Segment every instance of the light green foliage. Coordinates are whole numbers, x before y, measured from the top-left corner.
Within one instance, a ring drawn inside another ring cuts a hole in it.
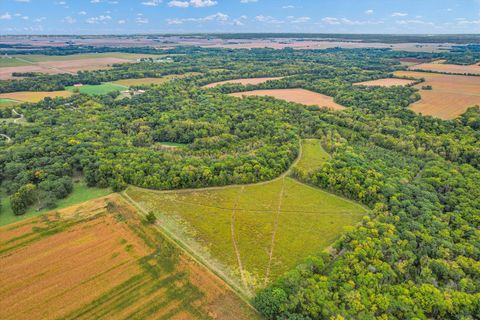
[[[66,87],[65,89],[72,92],[78,92],[91,95],[103,95],[111,92],[118,91],[122,91],[128,89],[128,87],[120,85],[109,83],[104,83],[100,85],[85,85],[77,87],[71,86]]]

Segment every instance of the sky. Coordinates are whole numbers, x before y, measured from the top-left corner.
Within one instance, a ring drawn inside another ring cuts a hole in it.
[[[447,33],[480,33],[480,0],[0,0],[0,34],[102,34],[163,33],[217,32],[296,32],[319,33],[401,33],[405,34],[424,33],[430,34]]]

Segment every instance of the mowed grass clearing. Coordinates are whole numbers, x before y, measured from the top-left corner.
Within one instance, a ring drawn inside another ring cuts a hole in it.
[[[185,78],[185,77],[198,75],[201,73],[197,73],[191,72],[192,73],[187,73],[180,75],[167,75],[162,77],[156,78],[146,78],[128,79],[124,79],[111,82],[111,83],[129,87],[130,86],[158,85],[163,84],[173,80],[178,79]]]
[[[91,95],[102,95],[107,94],[114,91],[123,91],[129,89],[126,86],[112,83],[102,83],[104,84],[96,85],[85,85],[74,87],[76,86],[67,86],[65,89],[70,92],[75,92],[78,90],[79,94],[80,93]]]
[[[76,182],[73,187],[73,191],[66,198],[58,200],[56,209],[61,209],[83,202],[108,195],[112,193],[111,188],[103,188],[89,187],[83,182]],[[17,222],[49,212],[49,209],[37,210],[36,211],[35,206],[29,208],[25,214],[21,215],[16,215],[11,211],[9,196],[3,193],[0,198],[2,211],[0,213],[0,226]]]
[[[313,187],[308,186],[285,176],[269,182],[252,185],[192,190],[166,191],[155,191],[132,187],[128,188],[125,194],[146,211],[153,211],[159,216],[160,226],[175,236],[178,240],[213,262],[224,273],[229,274],[246,294],[264,286],[301,262],[308,256],[320,253],[331,245],[343,231],[345,226],[353,226],[368,212],[365,208],[353,202]],[[321,148],[315,148],[318,141],[309,140],[304,141],[306,158],[300,160],[299,165],[313,168],[321,165],[327,156]],[[311,160],[316,164],[308,164]]]
[[[425,115],[429,115],[448,120],[453,119],[466,111],[470,107],[476,105],[480,105],[480,77],[476,76],[471,76],[449,75],[425,72],[407,71],[399,71],[394,74],[400,76],[404,76],[419,79],[423,78],[426,81],[417,85],[414,87],[420,89],[421,100],[411,105],[411,109],[416,112]],[[422,86],[432,85],[432,90],[421,90]]]
[[[52,92],[42,91],[37,92],[29,91],[22,91],[20,92],[4,93],[0,94],[0,99],[7,99],[19,101],[24,102],[38,102],[42,100],[47,97],[53,98],[62,97],[66,98],[72,95],[72,93],[68,91],[50,91]]]
[[[117,195],[111,195],[16,224],[0,228],[0,319],[207,319],[230,319],[233,313],[236,319],[256,319],[257,315],[216,277],[205,268],[194,261],[161,235],[155,228],[141,221],[135,209]]]
[[[0,98],[0,110],[3,107],[9,107],[22,102],[20,102],[20,101],[7,98]]]
[[[240,92],[229,94],[232,96],[237,97],[260,96],[269,96],[274,98],[288,101],[306,105],[316,105],[320,107],[326,107],[333,110],[342,110],[346,108],[341,105],[336,103],[333,98],[319,93],[303,89],[298,88],[296,89],[283,89],[261,90],[257,90],[244,92]]]

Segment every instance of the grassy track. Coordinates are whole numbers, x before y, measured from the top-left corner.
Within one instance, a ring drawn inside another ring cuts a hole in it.
[[[162,219],[161,227],[171,234],[175,234],[179,240],[195,248],[195,252],[210,260],[223,272],[243,283],[243,287],[237,289],[242,291],[247,295],[254,290],[265,285],[296,265],[308,256],[320,252],[328,247],[342,233],[345,226],[351,226],[358,222],[367,210],[354,202],[303,184],[287,176],[288,173],[272,181],[253,185],[160,192],[131,187],[124,193],[147,211],[154,211]],[[329,156],[321,149],[318,140],[304,140],[303,145],[303,153],[296,165],[305,168],[319,167]]]

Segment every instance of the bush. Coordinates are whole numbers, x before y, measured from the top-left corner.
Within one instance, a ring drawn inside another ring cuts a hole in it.
[[[153,212],[149,212],[146,216],[146,221],[151,224],[155,224],[155,223],[157,219],[154,213]]]

